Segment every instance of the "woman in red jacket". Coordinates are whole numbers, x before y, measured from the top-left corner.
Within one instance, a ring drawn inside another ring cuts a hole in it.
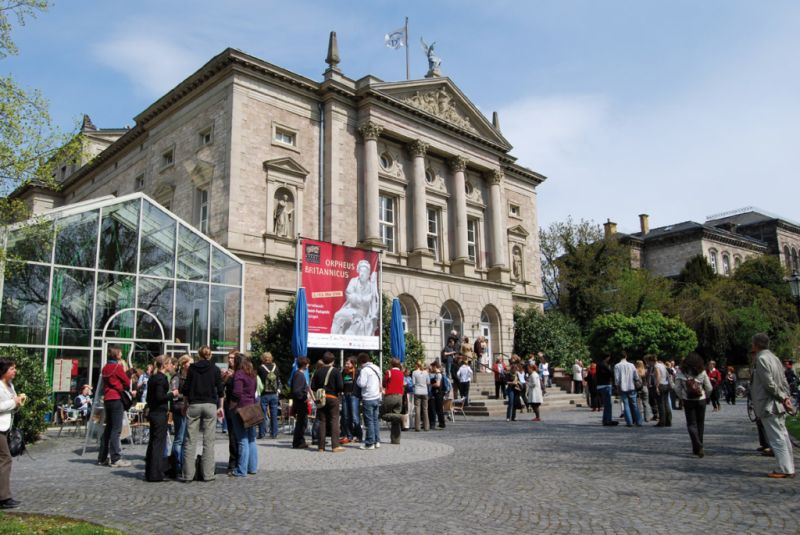
[[[114,467],[126,467],[131,465],[130,461],[122,460],[120,438],[123,422],[124,411],[121,399],[122,391],[130,389],[130,383],[121,355],[121,350],[117,348],[110,348],[108,356],[108,362],[102,369],[102,383],[104,395],[103,405],[105,414],[105,427],[101,443],[98,459],[98,464]]]
[[[384,414],[383,419],[391,423],[391,444],[400,444],[402,416],[402,400],[405,390],[405,384],[403,371],[401,369],[401,364],[399,358],[392,358],[390,364],[391,368],[384,374],[383,385],[385,390],[383,404]]]

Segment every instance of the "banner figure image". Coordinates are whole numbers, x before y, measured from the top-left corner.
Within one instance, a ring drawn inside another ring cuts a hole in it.
[[[371,336],[377,327],[379,320],[379,309],[380,303],[377,284],[377,272],[370,273],[370,265],[368,261],[362,259],[357,265],[358,276],[353,278],[349,282],[345,293],[346,301],[334,316],[331,330],[331,334],[343,334],[363,336]]]
[[[310,240],[303,240],[301,248],[302,252],[301,285],[306,288],[309,325],[308,347],[373,350],[380,349],[380,328],[381,306],[379,270],[379,252]]]

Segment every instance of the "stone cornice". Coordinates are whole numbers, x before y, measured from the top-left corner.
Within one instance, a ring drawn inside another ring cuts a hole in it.
[[[429,144],[421,140],[417,139],[410,142],[407,146],[408,150],[412,157],[425,157]]]

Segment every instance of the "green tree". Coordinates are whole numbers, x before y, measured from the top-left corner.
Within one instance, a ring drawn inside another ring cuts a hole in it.
[[[768,290],[780,300],[790,303],[792,299],[789,286],[785,279],[786,273],[778,258],[774,256],[766,256],[752,257],[741,264],[735,271],[733,277],[734,280],[763,288]]]
[[[3,347],[2,352],[3,357],[15,359],[17,372],[14,384],[17,394],[26,393],[28,400],[15,416],[15,423],[22,431],[26,442],[34,443],[46,429],[48,424],[45,420],[45,415],[52,410],[50,400],[51,390],[42,363],[41,355],[34,353],[30,353],[25,349],[17,347]]]
[[[675,287],[677,292],[681,291],[692,286],[706,287],[710,285],[717,277],[712,268],[701,253],[688,260],[684,267],[677,278]]]
[[[615,287],[603,295],[604,309],[629,315],[636,315],[646,310],[665,310],[671,302],[672,283],[665,278],[653,274],[645,269],[638,269],[626,268],[621,270],[613,285]]]
[[[250,336],[251,352],[255,364],[260,364],[260,355],[264,352],[272,353],[274,361],[277,365],[281,376],[284,382],[288,379],[294,360],[291,350],[291,341],[294,322],[295,301],[293,297],[286,306],[278,311],[274,318],[266,316],[263,322],[256,327]]]
[[[589,345],[594,355],[612,354],[617,356],[624,350],[631,360],[637,359],[649,353],[659,354],[671,358],[681,358],[697,347],[697,338],[694,332],[680,320],[665,316],[659,312],[650,310],[636,316],[629,316],[619,313],[601,315],[593,322],[589,337]]]
[[[550,359],[551,365],[560,367],[571,366],[576,358],[585,359],[588,355],[588,350],[578,325],[568,317],[556,311],[544,313],[533,307],[524,309],[517,306],[514,311],[514,353],[524,357],[542,350]]]
[[[548,302],[554,306],[558,306],[561,296],[561,286],[559,276],[558,259],[570,249],[593,243],[601,239],[603,235],[599,225],[583,219],[575,223],[570,216],[563,222],[554,222],[546,229],[540,229],[539,233],[543,291]]]

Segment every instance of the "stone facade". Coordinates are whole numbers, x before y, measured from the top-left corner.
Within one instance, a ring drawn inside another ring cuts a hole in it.
[[[64,181],[57,202],[63,204],[141,190],[245,260],[245,334],[286,304],[296,290],[297,236],[383,250],[383,292],[401,298],[410,330],[422,338],[430,360],[439,355],[444,329],[452,327],[471,337],[487,332],[494,352],[512,351],[514,305],[542,306],[535,188],[546,178],[515,163],[508,142],[447,77],[388,83],[369,76],[356,80],[345,77],[332,62],[321,83],[313,81],[229,48],[136,117],[136,125]]]

